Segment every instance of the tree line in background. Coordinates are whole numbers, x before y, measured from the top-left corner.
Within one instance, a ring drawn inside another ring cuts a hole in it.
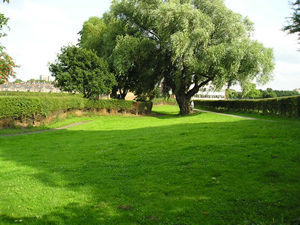
[[[257,89],[253,89],[250,91],[246,93],[244,92],[238,92],[235,90],[231,89],[227,89],[226,92],[226,99],[258,99],[271,98],[284,97],[300,95],[300,93],[297,91],[276,90],[271,89],[273,88],[268,88],[265,90]]]
[[[254,30],[253,23],[246,18],[228,9],[222,0],[197,0],[193,1],[187,0],[178,1],[174,0],[114,0],[109,11],[101,17],[92,17],[85,22],[81,31],[78,46],[67,46],[63,48],[56,61],[50,65],[50,71],[62,89],[70,92],[79,91],[86,97],[92,98],[101,94],[110,94],[114,98],[124,99],[129,91],[134,93],[138,99],[144,100],[153,98],[153,92],[158,85],[162,85],[163,93],[167,95],[171,92],[175,95],[182,115],[190,113],[190,100],[201,88],[208,85],[212,86],[217,90],[226,85],[231,86],[238,83],[245,89],[255,80],[262,85],[270,80],[274,65],[273,51],[251,38]]]

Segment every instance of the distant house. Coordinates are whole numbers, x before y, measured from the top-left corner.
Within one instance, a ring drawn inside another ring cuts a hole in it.
[[[300,88],[296,89],[293,91],[297,91],[300,95]]]

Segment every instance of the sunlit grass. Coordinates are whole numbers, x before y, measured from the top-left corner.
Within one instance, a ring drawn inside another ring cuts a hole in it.
[[[200,113],[185,117],[177,116],[178,108],[174,106],[154,107],[155,116],[103,116],[71,119],[61,124],[90,119],[92,122],[64,130],[13,137],[0,137],[0,224],[63,224],[67,225],[80,224],[165,224],[169,225],[182,224],[289,224],[300,215],[299,193],[300,187],[300,126],[296,123],[256,121],[206,113]]]

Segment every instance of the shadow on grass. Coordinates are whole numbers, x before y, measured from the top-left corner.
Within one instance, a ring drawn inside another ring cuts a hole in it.
[[[22,189],[12,195],[21,198],[16,200],[12,197],[7,203],[11,211],[0,216],[0,224],[104,224],[239,224],[247,224],[247,221],[253,221],[257,224],[286,224],[296,218],[299,212],[299,165],[293,161],[300,154],[294,149],[299,149],[298,129],[294,127],[279,127],[275,124],[243,120],[234,122],[182,124],[126,130],[93,131],[87,130],[64,130],[18,137],[1,138],[0,156],[4,163],[12,164],[16,167],[7,167],[0,172],[2,185],[5,190],[22,184]],[[21,210],[18,206],[29,206],[35,203],[30,201],[31,198],[41,198],[40,216],[23,216],[31,212]],[[263,131],[257,129],[258,125],[263,126]],[[174,118],[174,115],[166,115],[167,118]],[[17,212],[20,216],[10,216]],[[269,179],[270,174],[277,174]]]
[[[197,116],[201,114],[206,114],[206,112],[200,112],[195,111],[192,113],[188,115],[185,115],[183,116],[176,112],[171,113],[167,111],[153,111],[152,115],[151,116],[156,118],[163,119],[172,119],[176,118],[191,117]]]

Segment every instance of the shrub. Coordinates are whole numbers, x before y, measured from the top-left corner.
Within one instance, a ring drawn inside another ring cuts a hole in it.
[[[218,111],[238,112],[251,113],[256,113],[276,116],[291,117],[300,117],[300,96],[292,96],[294,97],[273,98],[269,99],[249,100],[194,100],[194,104],[196,108],[200,108]]]

